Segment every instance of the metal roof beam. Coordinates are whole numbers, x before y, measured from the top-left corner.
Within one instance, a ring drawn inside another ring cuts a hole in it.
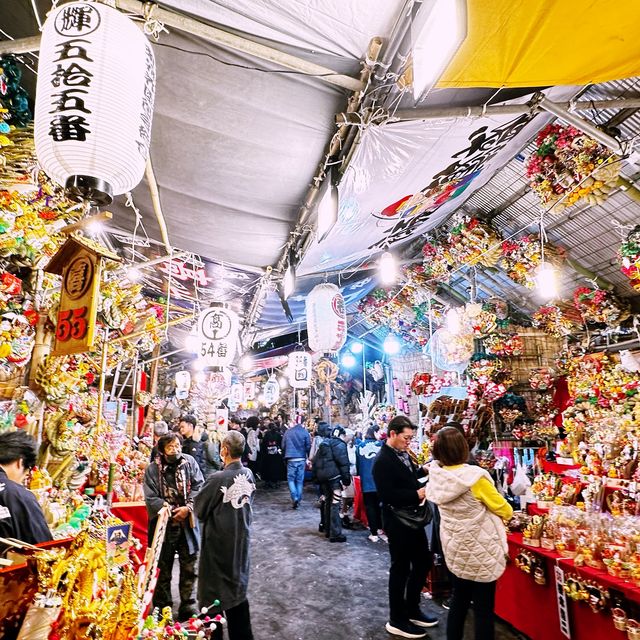
[[[437,119],[460,117],[480,117],[494,115],[518,115],[530,112],[536,106],[528,103],[521,104],[504,104],[485,106],[437,107],[431,107],[415,109],[399,109],[389,122]],[[561,109],[570,114],[575,111],[584,111],[604,109],[640,109],[640,96],[630,98],[620,98],[608,100],[568,102],[557,103],[544,99],[546,105],[557,109]],[[355,117],[351,118],[346,114],[339,114],[336,121],[340,124],[356,124]]]

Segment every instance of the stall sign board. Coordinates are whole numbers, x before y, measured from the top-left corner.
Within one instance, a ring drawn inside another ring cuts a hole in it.
[[[95,345],[95,331],[100,281],[101,261],[100,257],[82,247],[75,254],[64,268],[61,295],[56,327],[55,344],[52,355],[58,356],[79,353],[90,350]]]
[[[106,530],[106,537],[107,563],[113,565],[121,567],[126,565],[129,561],[129,553],[132,523],[128,522],[123,524],[108,526]]]

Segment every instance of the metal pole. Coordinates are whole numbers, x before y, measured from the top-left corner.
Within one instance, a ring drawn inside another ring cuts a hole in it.
[[[476,118],[495,115],[520,115],[532,111],[532,105],[528,103],[508,104],[491,105],[486,107],[473,105],[456,107],[434,107],[414,109],[400,109],[394,113],[394,117],[389,122],[409,121],[451,118]],[[626,109],[640,108],[640,98],[627,98],[593,101],[565,102],[555,103],[545,98],[547,102],[569,113],[576,111],[584,111],[608,109]],[[345,114],[339,114],[335,121],[340,124],[360,124],[355,117]]]
[[[616,153],[621,155],[623,151],[618,140],[607,134],[588,121],[574,114],[561,104],[552,102],[543,95],[536,103],[542,109],[561,119],[587,134]]]
[[[363,378],[363,401],[365,396],[367,388],[366,387],[366,359],[365,355],[366,345],[364,341],[362,343],[362,356]]]

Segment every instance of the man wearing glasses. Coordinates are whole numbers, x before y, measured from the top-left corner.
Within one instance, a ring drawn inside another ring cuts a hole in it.
[[[0,435],[0,537],[11,538],[32,544],[50,541],[52,537],[43,512],[33,493],[23,485],[36,462],[37,448],[35,439],[23,430],[18,430]],[[0,543],[0,556],[8,548]]]
[[[175,433],[169,433],[158,440],[158,455],[145,471],[144,492],[149,519],[149,537],[151,543],[159,511],[166,506],[171,512],[158,564],[159,574],[153,601],[154,606],[161,610],[166,606],[172,607],[171,582],[175,554],[178,554],[180,570],[179,584],[180,604],[177,618],[182,621],[196,615],[194,592],[200,536],[197,521],[193,514],[193,500],[203,484],[203,477],[197,462],[193,457],[182,452],[182,443],[181,436]]]

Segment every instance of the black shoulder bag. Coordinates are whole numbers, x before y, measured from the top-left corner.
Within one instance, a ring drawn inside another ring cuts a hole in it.
[[[391,505],[387,505],[389,509],[394,516],[402,525],[412,529],[419,529],[424,527],[432,521],[432,512],[429,502],[425,500],[423,504],[412,506],[395,507]]]

